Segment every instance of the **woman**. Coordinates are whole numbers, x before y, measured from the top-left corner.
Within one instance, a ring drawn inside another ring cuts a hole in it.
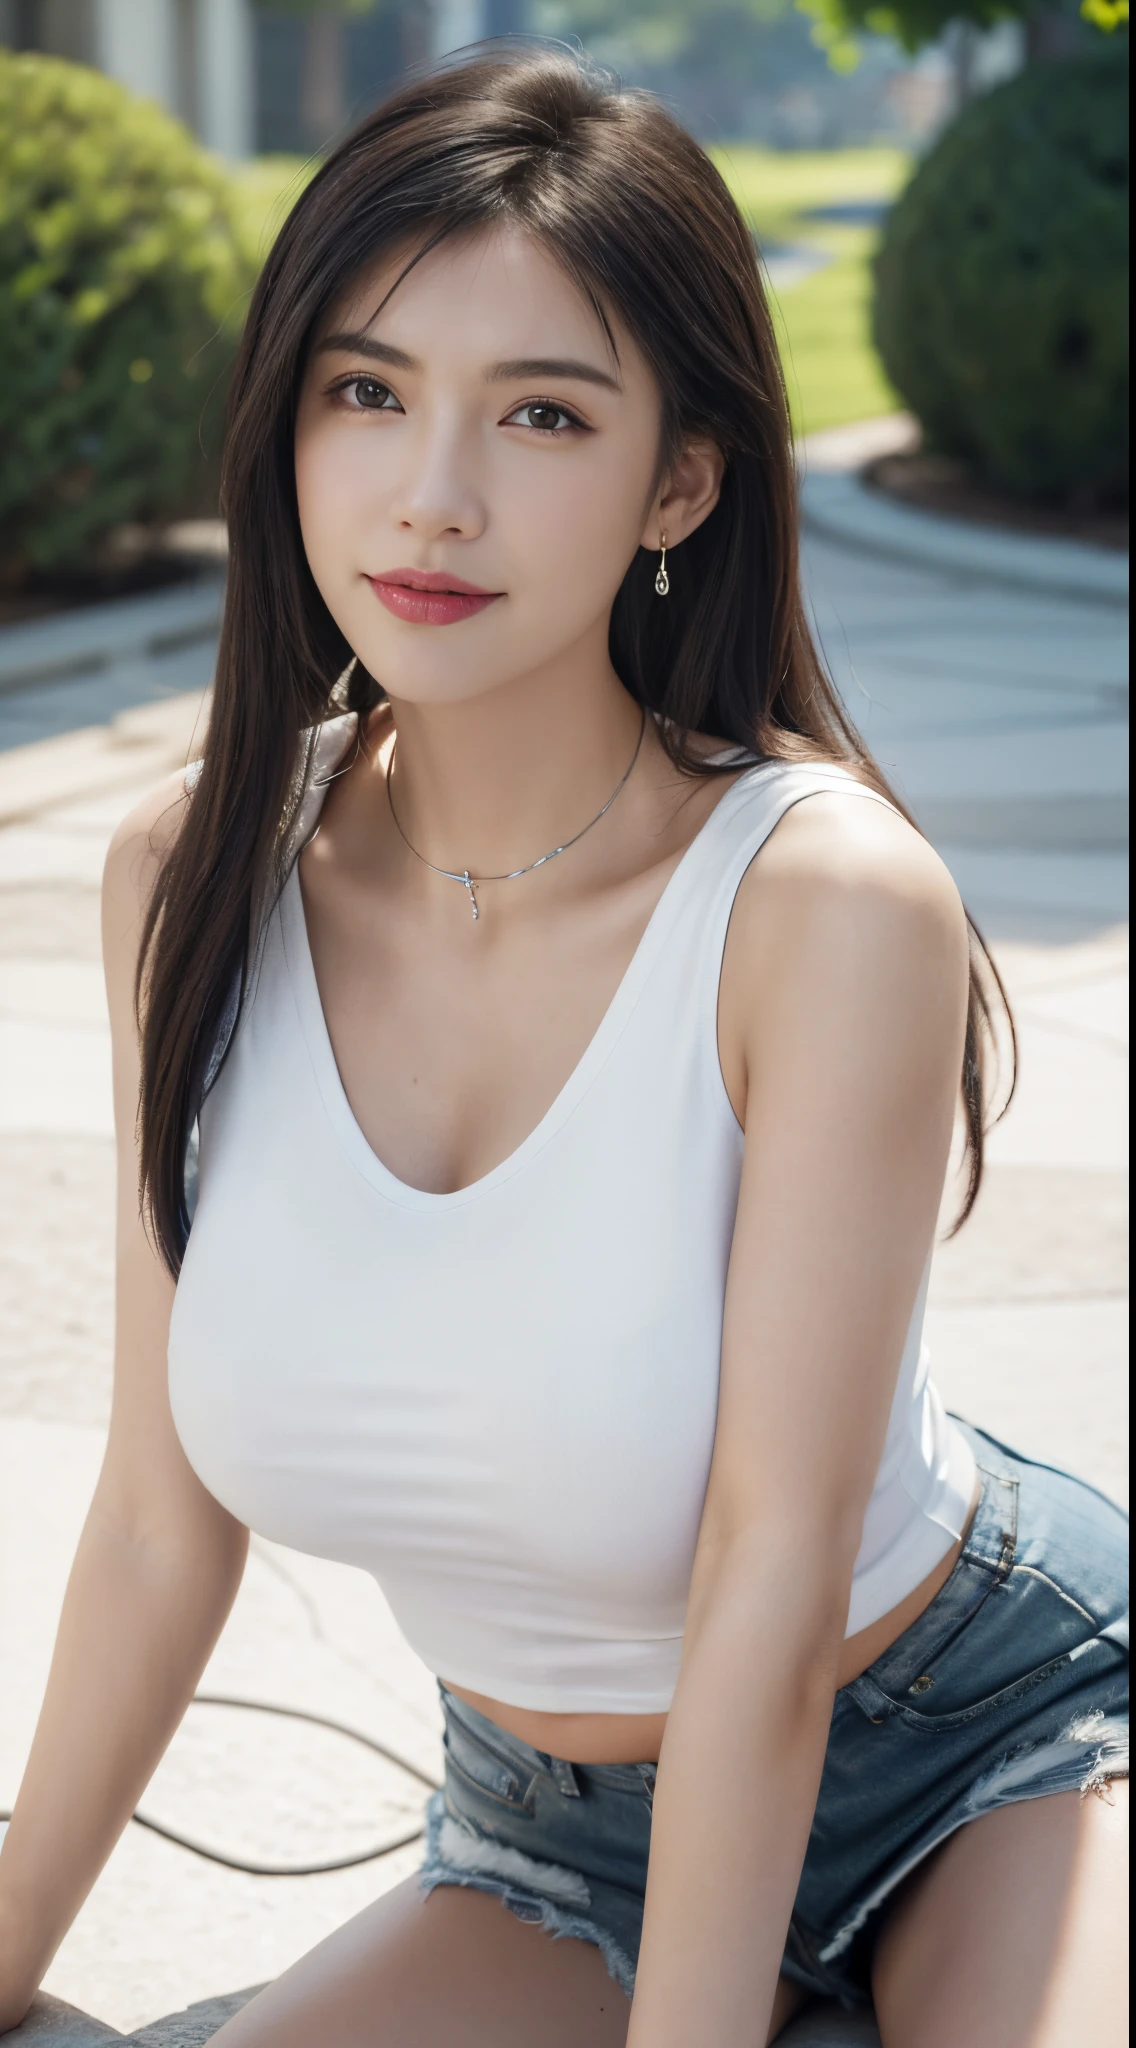
[[[234,389],[226,484],[233,564],[205,760],[126,819],[106,869],[106,942],[121,1149],[118,1379],[108,1455],[73,1573],[41,1723],[0,1865],[3,2018],[17,2018],[175,1729],[237,1590],[248,1530],[373,1569],[443,1690],[448,1768],[421,1876],[375,1903],[221,2029],[225,2044],[744,2045],[770,2040],[810,1992],[875,2000],[887,2045],[1119,2043],[1126,1696],[1121,1517],[1093,1491],[947,1418],[920,1362],[920,1318],[961,1073],[971,1201],[982,1164],[982,957],[942,865],[889,798],[817,663],[798,596],[792,456],[782,382],[749,236],[710,162],[655,103],[613,89],[564,55],[488,56],[410,85],[337,149],[295,207],[258,284]],[[186,1143],[199,1120],[201,1173],[193,1218]]]

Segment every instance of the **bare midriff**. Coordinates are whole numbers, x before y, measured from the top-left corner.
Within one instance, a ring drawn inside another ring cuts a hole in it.
[[[667,1721],[667,1714],[557,1713],[534,1711],[509,1705],[443,1680],[448,1690],[510,1734],[542,1752],[581,1764],[657,1762]],[[977,1481],[964,1532],[926,1578],[901,1602],[880,1619],[843,1642],[837,1671],[836,1688],[846,1685],[875,1662],[921,1615],[945,1583],[961,1554],[979,1498]]]

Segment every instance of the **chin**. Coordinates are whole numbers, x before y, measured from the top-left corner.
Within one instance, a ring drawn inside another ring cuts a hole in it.
[[[407,659],[406,649],[376,648],[369,653],[361,643],[356,650],[362,663],[394,700],[410,705],[427,706],[466,703],[488,694],[505,680],[500,667],[490,667],[487,674],[471,674],[467,665],[462,664],[459,673],[453,673],[458,663],[434,666]]]

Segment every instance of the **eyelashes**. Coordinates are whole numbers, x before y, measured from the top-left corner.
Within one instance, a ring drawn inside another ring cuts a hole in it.
[[[526,432],[546,438],[565,438],[575,433],[593,431],[581,418],[562,402],[550,398],[538,397],[523,402],[503,418],[502,425],[521,425]],[[341,378],[328,387],[328,396],[349,411],[357,413],[405,413],[393,389],[371,374],[355,373]]]
[[[338,380],[329,388],[330,395],[344,400],[350,391],[356,394],[358,401],[356,405],[348,405],[347,410],[366,411],[402,410],[392,389],[380,380],[372,376],[358,373]],[[377,396],[365,400],[361,395],[364,389]]]
[[[590,431],[578,417],[562,404],[548,399],[536,399],[523,404],[506,417],[505,424],[511,424],[524,414],[536,415],[541,413],[553,416],[552,420],[539,421],[534,418],[528,423],[527,431],[560,438],[570,431]],[[555,420],[564,421],[564,426],[554,425]]]

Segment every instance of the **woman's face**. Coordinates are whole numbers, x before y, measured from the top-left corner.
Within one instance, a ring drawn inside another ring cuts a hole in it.
[[[386,258],[358,281],[318,330],[302,390],[295,445],[299,513],[307,558],[328,609],[368,671],[398,698],[423,704],[457,701],[538,672],[588,646],[604,651],[613,598],[639,545],[657,547],[661,525],[674,544],[713,507],[721,466],[712,448],[684,454],[670,478],[660,477],[661,410],[653,375],[629,336],[615,328],[618,361],[594,311],[552,257],[521,230],[506,229],[440,245],[394,287],[407,255]]]

